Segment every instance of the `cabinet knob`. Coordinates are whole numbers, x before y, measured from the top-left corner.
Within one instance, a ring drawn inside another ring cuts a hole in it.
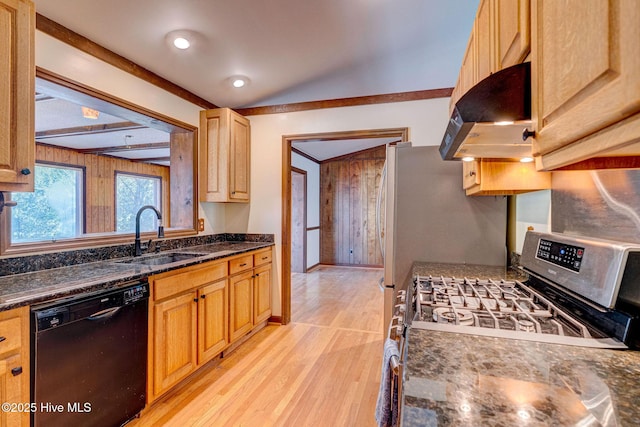
[[[11,370],[11,374],[14,376],[20,375],[23,371],[22,367],[20,366],[21,367],[16,367],[12,369]]]
[[[205,299],[206,295],[204,294],[202,295],[201,296],[200,298],[202,299]]]
[[[6,337],[2,336],[0,336],[0,342],[2,342],[6,340]]]
[[[31,174],[31,170],[28,168],[22,168],[24,169],[20,169],[22,170],[20,171],[22,175],[27,175]]]
[[[236,191],[232,191],[231,194],[234,195],[236,194]]]
[[[198,298],[194,298],[193,301],[197,303],[198,302]]]
[[[243,263],[238,266],[243,267],[247,265],[247,263]]]
[[[531,131],[526,128],[525,128],[523,132],[522,137],[523,141],[525,141],[530,137],[535,137],[535,131]]]
[[[259,273],[257,273],[256,272],[255,277],[258,277],[259,275]]]
[[[470,171],[469,174],[470,178],[471,177],[476,175],[476,172],[474,171]]]

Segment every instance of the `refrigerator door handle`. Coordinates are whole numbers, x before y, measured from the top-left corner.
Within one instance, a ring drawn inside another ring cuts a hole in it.
[[[383,194],[385,187],[387,172],[387,160],[385,160],[381,174],[381,176],[378,193],[376,201],[376,224],[378,239],[382,257],[384,259],[385,255],[385,251],[382,233],[381,210]]]

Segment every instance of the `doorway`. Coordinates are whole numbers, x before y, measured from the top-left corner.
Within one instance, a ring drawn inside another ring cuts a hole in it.
[[[389,138],[395,141],[404,142],[409,140],[409,128],[393,128],[391,129],[380,129],[353,131],[292,135],[284,135],[283,137],[282,202],[282,298],[281,304],[282,308],[281,324],[288,324],[291,320],[291,281],[292,265],[291,261],[292,251],[292,226],[293,222],[292,209],[292,154],[292,144],[296,142],[337,142],[349,140],[358,140]]]
[[[291,273],[307,273],[307,237],[307,205],[306,201],[307,197],[307,171],[293,167],[291,169],[291,195],[292,199],[291,216]]]

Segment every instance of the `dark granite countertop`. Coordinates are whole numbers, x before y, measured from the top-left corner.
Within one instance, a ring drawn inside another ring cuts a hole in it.
[[[640,352],[631,350],[614,350],[589,348],[410,328],[407,339],[403,398],[402,427],[481,425],[504,426],[636,426],[640,418]],[[521,273],[501,268],[447,264],[415,263],[414,274],[517,279]]]
[[[120,287],[131,281],[170,270],[206,262],[236,255],[262,248],[273,246],[273,242],[232,242],[227,241],[171,250],[166,252],[178,252],[197,253],[203,255],[185,260],[157,266],[129,263],[130,257],[93,262],[12,275],[0,276],[0,311],[78,294]],[[159,254],[148,254],[139,259],[157,256]]]

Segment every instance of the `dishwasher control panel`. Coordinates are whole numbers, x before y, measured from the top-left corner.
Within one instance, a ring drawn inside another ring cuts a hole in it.
[[[142,299],[147,298],[149,294],[148,284],[140,284],[126,289],[123,293],[123,304],[130,304]]]

